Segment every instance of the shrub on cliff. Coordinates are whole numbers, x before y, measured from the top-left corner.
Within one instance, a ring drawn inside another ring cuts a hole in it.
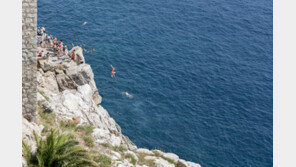
[[[99,165],[99,167],[109,167],[111,165],[112,161],[113,160],[109,157],[105,155],[101,154],[98,155],[93,157],[94,161],[98,163]]]
[[[67,135],[60,135],[57,130],[51,130],[50,134],[45,138],[47,139],[42,139],[34,133],[35,139],[37,146],[37,152],[33,153],[30,147],[23,142],[23,154],[27,161],[29,166],[50,167],[74,167],[93,166],[97,166],[95,162],[91,160],[91,159],[86,150],[79,146],[78,147],[78,142],[74,140],[70,140]]]
[[[135,156],[129,153],[126,153],[128,154],[124,154],[126,155],[123,157],[128,158],[130,159],[130,163],[134,165],[136,165],[137,161],[135,157],[133,157]]]

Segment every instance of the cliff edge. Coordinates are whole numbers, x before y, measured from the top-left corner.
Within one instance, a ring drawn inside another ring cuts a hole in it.
[[[29,144],[34,150],[36,147],[34,140],[33,130],[39,136],[45,136],[48,132],[50,128],[58,128],[64,133],[68,134],[79,141],[81,145],[88,150],[97,152],[109,158],[108,163],[103,163],[107,166],[130,167],[134,166],[139,167],[155,166],[156,167],[201,167],[198,164],[180,159],[178,155],[171,153],[165,153],[159,150],[150,150],[142,148],[138,148],[128,137],[122,134],[120,126],[115,121],[101,105],[102,98],[99,93],[94,80],[94,75],[92,71],[91,66],[85,63],[83,53],[81,48],[77,46],[73,48],[71,52],[75,49],[75,54],[81,58],[83,63],[78,63],[72,60],[68,54],[58,57],[49,49],[39,47],[38,50],[43,50],[43,53],[48,53],[49,57],[42,57],[38,58],[37,87],[38,91],[37,95],[38,105],[38,123],[29,122],[23,117],[23,141]],[[23,166],[27,165],[25,158],[23,158]],[[102,162],[98,162],[98,166],[102,166]]]

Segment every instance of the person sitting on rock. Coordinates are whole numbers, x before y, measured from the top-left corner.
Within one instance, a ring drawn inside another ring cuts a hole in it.
[[[54,41],[53,44],[52,49],[55,55],[56,52],[56,46]]]
[[[37,41],[37,46],[41,47],[41,42],[42,42],[40,38],[38,36]]]
[[[72,57],[71,55],[72,60],[76,61],[75,60],[75,48],[72,52]]]
[[[37,30],[37,35],[39,36],[43,35],[41,33],[41,29],[39,27]]]
[[[46,31],[44,27],[41,27],[41,32],[43,35]]]
[[[60,60],[61,50],[59,47],[57,50],[57,54],[58,60]]]
[[[42,47],[44,47],[44,43],[46,42],[46,35],[47,34],[43,33],[41,39],[42,39],[41,46]]]
[[[46,37],[46,44],[49,49],[51,45],[51,37],[52,36],[48,35]]]
[[[49,59],[50,53],[48,51],[46,55],[46,60],[49,61]]]
[[[66,55],[67,45],[66,43],[65,46],[63,48],[63,54]]]
[[[38,54],[39,57],[43,57],[43,50],[41,50]]]
[[[47,52],[46,57],[48,59],[50,55],[49,52]]]

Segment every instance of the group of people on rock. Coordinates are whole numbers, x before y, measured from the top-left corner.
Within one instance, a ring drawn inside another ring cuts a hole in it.
[[[78,65],[84,63],[81,57],[75,53],[75,49],[69,53],[67,44],[64,45],[62,40],[58,40],[54,35],[53,37],[47,34],[46,35],[46,31],[44,27],[42,27],[37,29],[37,44],[39,47],[48,48],[52,50],[55,56],[57,56],[58,60],[60,60],[63,54],[64,55],[68,55],[70,59],[77,63]],[[45,58],[49,61],[50,53],[48,52],[45,54],[43,50],[42,50],[38,52],[38,57]],[[115,73],[115,68],[111,65],[112,70],[111,73],[111,77],[115,77],[116,71]],[[133,98],[133,96],[127,92],[123,92],[121,93],[129,98]],[[89,52],[90,54],[95,51],[94,47],[91,51],[90,49]],[[84,46],[84,42],[80,45],[83,47]],[[72,47],[74,47],[74,45],[75,44],[71,43]],[[88,52],[84,49],[81,51],[86,52]],[[76,38],[76,35],[74,35],[74,38]]]
[[[80,56],[76,56],[75,52],[75,48],[70,54],[69,52],[67,44],[64,45],[62,40],[58,40],[55,36],[51,37],[50,35],[45,33],[45,28],[43,27],[37,29],[37,44],[40,48],[41,47],[52,49],[53,52],[56,57],[57,55],[58,60],[60,60],[62,55],[67,55],[74,61],[78,64],[80,64],[84,63]],[[50,55],[50,54],[48,51],[45,55],[43,50],[42,50],[38,52],[38,56],[42,58],[46,58],[48,59]],[[74,46],[73,43],[72,46]]]

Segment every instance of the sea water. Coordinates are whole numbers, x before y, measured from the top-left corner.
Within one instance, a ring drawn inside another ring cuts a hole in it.
[[[129,137],[137,146],[151,149],[155,148],[178,154],[181,158],[199,163],[204,167],[229,166],[263,167],[272,166],[273,135],[272,131],[273,113],[273,21],[272,0],[138,0],[38,0],[38,26],[46,26],[46,32],[55,36],[71,46],[71,42],[78,46],[83,42],[87,50],[95,48],[93,54],[85,53],[86,62],[91,65],[99,92],[103,99],[102,105],[122,128],[122,132]],[[111,77],[111,64],[116,68],[116,77]],[[134,97],[130,99],[121,93],[126,91]]]

